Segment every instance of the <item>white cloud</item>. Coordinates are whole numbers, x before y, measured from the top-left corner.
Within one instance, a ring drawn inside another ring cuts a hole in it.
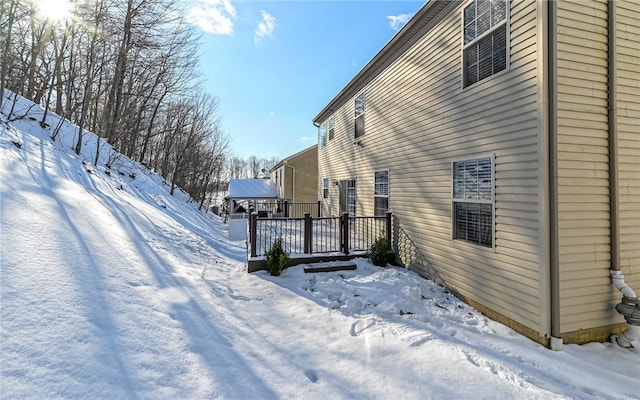
[[[236,12],[234,8],[228,0],[194,0],[190,8],[188,17],[191,22],[207,33],[215,34],[228,35],[232,34],[234,29],[233,20],[236,16]]]
[[[301,136],[299,139],[304,142],[315,141],[317,140],[317,137]]]
[[[278,115],[274,112],[269,112],[268,115],[270,118],[274,118]]]
[[[259,43],[264,37],[271,37],[276,26],[277,21],[275,17],[274,17],[266,11],[261,10],[262,20],[258,25],[255,31],[255,35],[254,40],[255,43]]]
[[[414,15],[412,14],[408,14],[404,13],[406,14],[401,14],[394,16],[387,16],[388,21],[389,19],[389,24],[392,29],[397,31],[398,30]]]

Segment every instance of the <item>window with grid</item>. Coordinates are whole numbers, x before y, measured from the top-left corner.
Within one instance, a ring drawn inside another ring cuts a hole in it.
[[[331,116],[328,122],[328,140],[332,140],[334,138],[335,126],[334,116]]]
[[[491,157],[454,161],[452,166],[453,172],[453,238],[463,240],[487,247],[493,247],[494,229],[494,159],[492,155]]]
[[[385,216],[389,208],[389,174],[387,170],[375,172],[374,183],[374,216]]]
[[[463,11],[464,48],[463,53],[463,72],[464,76],[463,83],[464,87],[471,85],[507,68],[508,58],[508,0],[474,0]]]
[[[364,121],[365,115],[365,94],[364,92],[356,97],[355,102],[355,109],[354,132],[354,137],[357,138],[363,136],[365,133],[365,119]]]
[[[319,128],[319,146],[320,148],[324,148],[325,147],[326,135],[326,124],[322,124]]]
[[[356,179],[348,179],[347,182],[347,211],[351,216],[356,214]]]
[[[323,178],[323,198],[328,198],[329,184],[329,179],[327,178]]]

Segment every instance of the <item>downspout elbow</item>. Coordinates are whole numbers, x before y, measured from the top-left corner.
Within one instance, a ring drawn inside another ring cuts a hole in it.
[[[626,348],[634,347],[632,343],[640,338],[640,326],[634,325],[629,325],[627,330],[619,335],[616,340],[619,346]]]
[[[611,270],[610,272],[613,285],[620,291],[621,291],[624,297],[629,298],[637,298],[636,293],[628,286],[624,280],[624,276],[621,271]]]

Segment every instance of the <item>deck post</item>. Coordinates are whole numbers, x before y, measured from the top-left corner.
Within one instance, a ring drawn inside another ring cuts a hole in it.
[[[250,207],[247,214],[245,213],[242,214],[242,218],[245,219],[245,216],[247,219],[249,232],[249,236],[251,236],[252,230],[251,221],[251,217],[254,212]]]
[[[256,257],[257,255],[257,246],[256,242],[257,236],[256,231],[257,233],[257,213],[253,212],[255,213],[250,214],[250,218],[249,222],[250,230],[249,228],[250,234],[250,251],[251,257]]]
[[[321,216],[321,201],[319,201],[321,200],[317,201],[317,217],[320,218]]]
[[[308,212],[304,214],[304,252],[305,254],[309,254],[311,253],[312,231],[312,221],[310,213],[309,214]]]
[[[288,200],[285,199],[284,202],[284,216],[285,218],[289,218],[289,205]]]
[[[349,255],[349,214],[350,213],[346,212],[342,214],[341,221],[341,243],[342,251],[345,255]]]
[[[388,250],[392,251],[392,213],[388,211],[387,210],[386,217],[386,237],[388,244]]]

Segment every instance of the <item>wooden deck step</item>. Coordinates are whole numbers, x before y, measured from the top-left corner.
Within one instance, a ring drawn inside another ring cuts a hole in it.
[[[319,263],[312,265],[304,267],[304,273],[330,272],[345,270],[356,270],[356,263],[349,261],[345,261],[343,262]]]

